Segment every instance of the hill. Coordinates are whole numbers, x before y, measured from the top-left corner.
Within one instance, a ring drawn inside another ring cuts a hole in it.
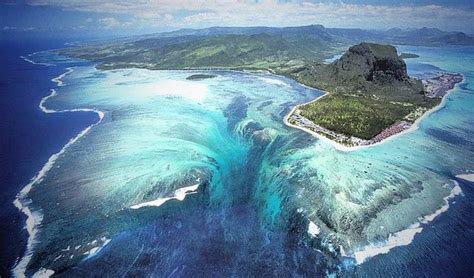
[[[385,31],[379,31],[356,29],[326,28],[321,25],[310,25],[308,26],[276,28],[272,27],[214,27],[203,29],[186,29],[170,32],[77,45],[56,52],[60,54],[87,59],[97,62],[99,68],[104,69],[135,67],[154,69],[175,69],[216,67],[231,68],[251,68],[266,69],[271,68],[275,70],[291,67],[299,66],[316,61],[320,61],[342,51],[351,45],[365,41],[380,43],[424,45],[459,45],[474,44],[473,38],[461,32],[446,32],[436,29],[425,28],[408,30],[398,29],[392,29]]]
[[[107,69],[134,67],[153,69],[172,69],[205,68],[213,67],[228,68],[264,69],[284,67],[299,66],[311,61],[321,60],[332,55],[339,44],[325,31],[323,26],[311,26],[280,28],[260,27],[238,28],[224,28],[218,27],[199,30],[185,30],[148,36],[133,40],[119,40],[115,41],[80,45],[57,51],[59,54],[91,60],[98,63],[98,68]]]

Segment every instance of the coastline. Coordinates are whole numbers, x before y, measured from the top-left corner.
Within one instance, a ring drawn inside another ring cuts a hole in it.
[[[42,98],[38,106],[45,113],[89,112],[93,112],[97,113],[99,120],[95,123],[87,127],[74,137],[69,140],[58,152],[51,155],[45,164],[22,190],[18,193],[16,198],[13,203],[27,218],[26,220],[25,227],[28,232],[28,237],[26,249],[23,255],[12,268],[12,274],[16,277],[26,277],[25,272],[33,254],[33,249],[36,242],[36,236],[38,231],[38,225],[42,223],[43,217],[41,211],[30,208],[32,200],[28,198],[28,194],[36,183],[41,182],[44,176],[51,170],[54,165],[56,160],[66,151],[68,147],[72,145],[89,132],[92,128],[101,123],[106,113],[98,110],[87,108],[83,108],[60,110],[55,110],[49,109],[44,106],[45,101],[57,95],[57,91],[55,89],[51,89],[51,93],[48,95]],[[74,71],[70,66],[65,72],[50,80],[60,87],[64,86],[62,79],[66,76]],[[37,274],[43,277],[48,277],[54,274],[54,271],[40,268],[33,276]]]
[[[50,95],[44,97],[41,101],[39,105],[40,109],[45,113],[55,113],[70,112],[81,111],[94,112],[98,113],[100,120],[96,123],[90,126],[81,132],[75,137],[70,140],[59,152],[50,157],[50,159],[57,155],[51,163],[51,167],[46,169],[45,172],[40,176],[38,181],[41,181],[42,178],[49,170],[54,164],[55,160],[71,145],[81,138],[83,136],[93,127],[101,122],[104,116],[104,113],[98,110],[90,109],[86,108],[82,109],[62,110],[57,111],[46,108],[44,104],[48,99],[57,95],[56,90],[52,89]],[[26,196],[31,189],[31,186],[38,182],[32,180],[31,185],[24,197],[26,201],[25,204],[22,204],[19,197],[14,201],[19,201],[20,205],[22,205],[32,214],[33,223],[34,227],[42,222],[42,215],[37,211],[31,211],[27,206],[31,204],[31,200],[28,200]],[[445,97],[455,89],[453,87],[447,94],[443,96],[441,103],[431,109],[427,111],[420,117],[415,121],[413,125],[418,122],[418,123],[426,117],[427,117],[432,113],[444,107],[445,101]],[[64,85],[62,79],[69,73],[73,72],[73,68],[68,68],[66,73],[64,73],[57,77],[52,79],[59,87]],[[404,231],[411,230],[417,231],[412,235],[412,241],[415,234],[421,232],[421,228],[412,226],[414,225],[421,225],[417,222],[406,229],[401,231],[394,234],[394,236],[399,234],[399,232],[402,236]],[[365,146],[351,147],[347,147],[342,145],[335,142],[330,139],[316,133],[314,133],[320,136],[332,143],[342,146],[344,148],[357,148],[368,147],[373,146],[377,144],[382,143],[382,141],[372,145]],[[433,218],[429,221],[431,221],[438,215],[447,210],[447,208],[443,209],[446,205],[444,205],[434,213],[427,216],[423,217],[423,219],[429,219],[426,217],[433,216]],[[40,269],[36,274],[45,274],[51,275],[55,273],[52,270]],[[157,203],[153,203],[153,201],[150,202],[142,203],[134,206],[140,207],[151,206],[157,206]],[[310,103],[316,101],[323,97],[327,95],[327,92],[322,91],[324,94],[306,103]],[[402,135],[403,131],[404,132],[410,131],[407,129],[386,139],[386,140]],[[46,168],[46,166],[50,161],[49,159],[48,162],[41,170],[33,179],[40,175],[41,171]],[[284,117],[285,125],[286,123],[287,119],[291,114],[291,112]],[[379,248],[381,245],[375,246],[371,246],[369,245],[365,247]],[[397,245],[389,248],[389,250],[394,247],[399,246],[410,244],[408,243],[405,244]],[[308,88],[315,89],[300,83],[297,83]],[[311,235],[317,230],[313,227]],[[292,110],[293,111],[300,105],[296,105]],[[29,242],[31,237],[35,237],[30,235],[27,242]],[[29,260],[25,263],[25,269],[28,264]],[[39,222],[34,222],[36,216]],[[33,229],[32,231],[35,233],[39,230]],[[300,127],[295,126],[295,127],[303,130],[305,129]],[[452,194],[445,198],[449,199]],[[39,213],[39,215],[35,215],[35,213]],[[349,149],[350,152],[354,149]],[[27,224],[30,219],[27,219]],[[390,238],[386,241],[389,242]],[[24,269],[23,270],[23,277],[24,275]],[[25,187],[22,191],[27,188]],[[283,76],[277,75],[279,77]],[[449,208],[449,203],[447,205]],[[463,80],[464,82],[464,75]],[[419,222],[424,223],[426,222]]]
[[[308,102],[294,106],[290,111],[284,118],[283,120],[286,125],[293,128],[299,129],[308,133],[315,137],[331,144],[335,148],[340,151],[347,152],[359,150],[365,148],[376,146],[398,137],[406,134],[418,129],[421,122],[423,120],[433,113],[443,108],[445,105],[447,97],[456,89],[456,86],[465,82],[465,76],[460,73],[456,73],[462,76],[462,80],[454,84],[453,88],[446,91],[446,92],[442,97],[440,103],[434,107],[426,111],[412,123],[410,127],[390,135],[377,142],[364,145],[350,146],[346,146],[335,141],[309,129],[298,125],[295,125],[289,122],[289,119],[299,107],[309,104],[318,100],[327,95],[328,95],[328,92],[320,90],[325,94],[317,98]],[[381,131],[382,133],[392,128],[395,124]]]

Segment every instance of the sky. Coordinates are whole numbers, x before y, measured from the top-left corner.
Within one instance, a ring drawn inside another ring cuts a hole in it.
[[[474,35],[474,0],[321,0],[280,1],[276,0],[251,1],[239,0],[212,0],[208,1],[192,0],[137,0],[133,1],[115,0],[0,0],[0,29],[3,33],[14,32],[35,33],[120,34],[139,34],[168,31],[184,28],[201,28],[215,26],[297,26],[315,24],[321,24],[327,27],[360,28],[367,29],[388,29],[393,27],[410,28],[433,27],[448,31],[462,31]]]

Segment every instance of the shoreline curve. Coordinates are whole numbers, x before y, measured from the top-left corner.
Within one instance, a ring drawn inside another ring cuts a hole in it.
[[[99,110],[88,108],[82,108],[59,110],[54,110],[46,108],[44,104],[47,100],[57,95],[56,89],[51,89],[51,93],[48,95],[42,98],[38,106],[45,114],[56,113],[83,112],[93,112],[97,114],[99,118],[97,122],[88,126],[71,139],[57,152],[51,155],[47,161],[27,185],[23,187],[17,195],[13,203],[19,211],[26,215],[27,219],[24,227],[28,232],[28,236],[26,249],[22,257],[16,263],[11,270],[14,277],[26,277],[25,272],[33,254],[33,250],[34,246],[37,242],[36,237],[38,231],[38,225],[42,223],[43,215],[40,210],[34,210],[29,207],[33,201],[28,198],[28,194],[34,185],[42,181],[44,177],[54,165],[56,160],[67,150],[67,148],[84,136],[94,127],[101,123],[106,114]],[[61,87],[65,85],[62,79],[74,71],[73,67],[68,67],[65,72],[51,80],[57,87]],[[51,270],[39,269],[37,273],[38,274],[48,277],[55,273]]]
[[[330,144],[339,151],[345,152],[349,152],[371,147],[377,146],[391,140],[409,133],[419,128],[420,123],[430,115],[439,110],[445,107],[447,97],[461,84],[465,83],[465,77],[463,73],[458,73],[462,75],[462,78],[461,82],[456,83],[454,87],[446,92],[442,99],[440,103],[434,107],[426,111],[418,118],[417,118],[409,128],[385,138],[378,142],[371,144],[367,145],[355,146],[345,146],[307,128],[291,124],[288,120],[289,118],[294,112],[298,107],[309,104],[316,101],[329,94],[327,91],[321,90],[324,94],[308,102],[296,105],[290,111],[283,119],[285,125],[293,128],[301,130],[308,133],[317,138]],[[306,87],[307,86],[298,82],[300,84]]]

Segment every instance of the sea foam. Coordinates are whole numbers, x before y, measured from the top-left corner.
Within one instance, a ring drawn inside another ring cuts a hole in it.
[[[69,74],[73,72],[74,71],[73,68],[70,67],[65,70],[67,71],[51,80],[56,83],[58,87],[64,86],[63,79],[65,77]]]
[[[456,175],[456,178],[471,182],[474,182],[474,173],[470,173],[468,174],[462,174]]]
[[[292,87],[289,84],[278,79],[272,78],[262,77],[258,77],[258,79],[266,83],[274,85],[288,87]]]
[[[52,66],[52,64],[39,62],[36,62],[28,58],[37,53],[38,52],[28,55],[28,57],[22,56],[19,57],[29,63],[36,65],[51,66]]]
[[[47,269],[43,268],[40,268],[37,272],[33,274],[32,278],[41,278],[48,277],[52,276],[55,272],[52,270]]]
[[[451,193],[443,199],[445,204],[440,208],[433,213],[420,218],[420,222],[412,224],[406,229],[395,233],[390,235],[388,239],[384,242],[380,244],[373,244],[366,246],[361,250],[354,252],[353,256],[355,259],[357,264],[361,264],[366,260],[371,257],[382,254],[386,254],[392,249],[398,246],[405,246],[410,244],[413,240],[416,234],[420,233],[423,229],[422,224],[427,224],[431,222],[438,216],[449,209],[449,200],[459,195],[462,195],[462,191],[460,187],[454,180],[455,185],[451,191]]]
[[[88,256],[83,260],[87,260],[97,255],[111,240],[109,239],[102,239],[103,241],[104,242],[100,245],[91,249],[88,251],[83,254]],[[95,244],[96,240],[94,243]]]
[[[308,227],[308,235],[309,233],[312,237],[316,237],[320,232],[320,229],[316,224],[311,221],[310,220]]]
[[[194,185],[177,189],[174,193],[174,196],[171,197],[159,198],[158,199],[146,202],[131,206],[130,208],[133,209],[138,209],[144,207],[150,206],[154,206],[158,207],[170,200],[175,199],[181,201],[185,199],[186,195],[195,193],[199,186],[199,183]]]

